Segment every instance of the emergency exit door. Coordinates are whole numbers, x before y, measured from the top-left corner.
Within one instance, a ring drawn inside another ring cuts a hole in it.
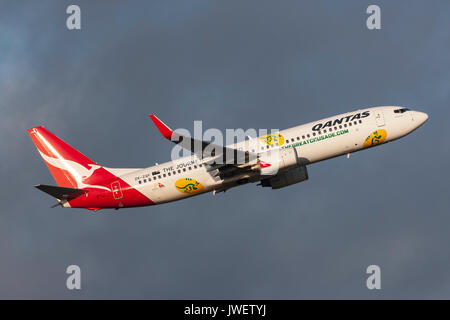
[[[116,181],[111,184],[111,188],[113,195],[114,199],[117,200],[122,199],[123,197],[123,195],[120,184],[120,181]]]

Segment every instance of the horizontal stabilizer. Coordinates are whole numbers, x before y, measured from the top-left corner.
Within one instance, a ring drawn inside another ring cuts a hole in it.
[[[71,200],[89,192],[88,190],[79,189],[63,187],[54,186],[46,185],[36,185],[35,187],[40,190],[54,197],[59,200]]]

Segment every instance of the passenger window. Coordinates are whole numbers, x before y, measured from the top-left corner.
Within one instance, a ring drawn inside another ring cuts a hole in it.
[[[351,122],[347,125],[352,126],[352,123]]]
[[[317,133],[313,132],[313,136],[317,135],[315,134]]]
[[[194,169],[197,169],[197,165],[194,165]]]
[[[326,133],[327,131],[325,128],[323,132]]]
[[[147,181],[146,179],[143,180],[145,184]]]
[[[337,129],[336,125],[334,128],[335,132]]]
[[[160,176],[159,174],[158,179],[161,179],[161,175]]]
[[[339,129],[342,129],[342,125],[339,125]]]
[[[179,168],[178,173],[181,173],[181,170]]]
[[[310,134],[307,134],[308,139],[310,136]]]
[[[166,177],[166,174],[163,174],[163,177]]]
[[[192,168],[190,167],[187,169],[192,170]]]
[[[347,124],[344,124],[344,127],[347,127]]]
[[[362,120],[359,120],[360,125],[362,122]]]
[[[183,172],[186,172],[186,168],[183,168]]]
[[[139,180],[140,181],[138,181],[140,185],[141,183],[143,182]]]
[[[305,139],[305,137],[306,136],[302,135],[302,139]]]

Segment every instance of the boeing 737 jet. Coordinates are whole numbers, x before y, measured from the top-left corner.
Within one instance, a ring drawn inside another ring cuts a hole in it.
[[[327,118],[229,145],[223,146],[181,135],[173,131],[153,114],[150,117],[164,138],[189,151],[193,155],[143,169],[122,169],[105,167],[93,161],[41,126],[30,128],[28,132],[56,182],[57,186],[39,185],[35,187],[54,197],[62,207],[83,208],[95,211],[105,208],[123,208],[153,205],[178,200],[208,192],[216,193],[247,183],[259,182],[259,186],[277,189],[308,180],[307,166],[313,163],[380,145],[400,138],[410,133],[427,121],[428,114],[396,106],[367,108]]]

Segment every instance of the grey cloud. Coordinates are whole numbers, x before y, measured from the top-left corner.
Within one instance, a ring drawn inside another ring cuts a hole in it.
[[[2,177],[0,221],[0,298],[290,298],[449,298],[448,212],[448,166],[450,151],[446,135],[450,96],[450,26],[448,1],[378,1],[382,9],[382,30],[373,32],[365,28],[365,11],[370,1],[219,1],[135,1],[125,6],[122,1],[77,1],[82,9],[82,30],[74,33],[65,29],[65,9],[69,1],[22,1],[20,5],[8,0],[0,14],[0,59],[0,111],[1,173]],[[402,140],[376,148],[310,166],[310,181],[274,192],[250,185],[214,196],[209,194],[167,205],[93,214],[80,210],[48,209],[53,200],[31,187],[38,183],[54,183],[26,133],[27,128],[42,124],[75,147],[100,163],[113,167],[143,167],[168,160],[172,146],[161,137],[146,115],[153,112],[173,127],[192,128],[194,120],[204,120],[203,128],[285,128],[364,106],[403,104],[426,112],[431,116],[426,125]],[[65,290],[65,268],[70,264],[79,264],[84,275],[81,293]],[[365,288],[365,268],[372,263],[382,267],[382,291],[373,293]]]

